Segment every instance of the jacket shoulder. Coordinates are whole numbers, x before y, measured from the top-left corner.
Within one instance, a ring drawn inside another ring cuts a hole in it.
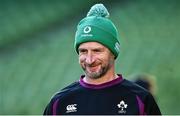
[[[123,83],[122,84],[123,87],[127,89],[127,91],[129,91],[134,94],[139,96],[144,97],[150,95],[150,92],[142,87],[133,82],[132,82],[128,80],[124,79]]]
[[[54,94],[52,98],[55,99],[60,97],[65,96],[74,91],[78,90],[80,87],[80,85],[78,81],[75,82],[67,86],[56,93],[55,92],[55,96]]]
[[[58,106],[57,105],[59,101],[59,100],[63,100],[66,96],[70,95],[70,93],[74,91],[80,87],[78,82],[75,82],[66,87],[62,89],[58,92],[53,95],[50,100],[50,101],[46,107],[43,114],[45,115],[49,115],[54,114],[56,108],[54,108]]]

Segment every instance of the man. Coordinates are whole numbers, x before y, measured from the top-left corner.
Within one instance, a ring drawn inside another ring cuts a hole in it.
[[[160,111],[152,95],[147,91],[127,80],[123,79],[122,75],[115,73],[115,60],[119,53],[119,48],[118,33],[116,28],[112,22],[107,17],[109,14],[106,8],[101,4],[96,4],[91,8],[86,17],[79,22],[76,33],[75,40],[75,48],[79,56],[79,62],[81,66],[85,73],[85,75],[82,75],[79,81],[74,83],[63,89],[52,98],[50,102],[47,106],[44,112],[44,115],[133,115],[154,114],[161,115]]]

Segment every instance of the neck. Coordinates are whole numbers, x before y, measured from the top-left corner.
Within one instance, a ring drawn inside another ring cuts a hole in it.
[[[107,72],[106,74],[101,77],[97,79],[93,79],[89,77],[85,76],[83,79],[84,82],[91,84],[95,84],[96,85],[108,82],[113,80],[119,77],[115,74],[114,68],[108,71]]]

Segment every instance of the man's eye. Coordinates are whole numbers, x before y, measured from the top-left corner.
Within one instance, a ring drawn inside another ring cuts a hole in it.
[[[101,50],[99,49],[95,49],[94,52],[101,52]]]
[[[79,53],[84,53],[88,50],[79,50]]]

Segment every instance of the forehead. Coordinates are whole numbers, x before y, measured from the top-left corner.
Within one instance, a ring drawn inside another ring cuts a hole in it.
[[[106,47],[101,44],[97,42],[88,42],[80,44],[79,49],[83,49],[81,48],[88,49],[89,48],[90,49],[101,48],[105,48],[106,50]]]

